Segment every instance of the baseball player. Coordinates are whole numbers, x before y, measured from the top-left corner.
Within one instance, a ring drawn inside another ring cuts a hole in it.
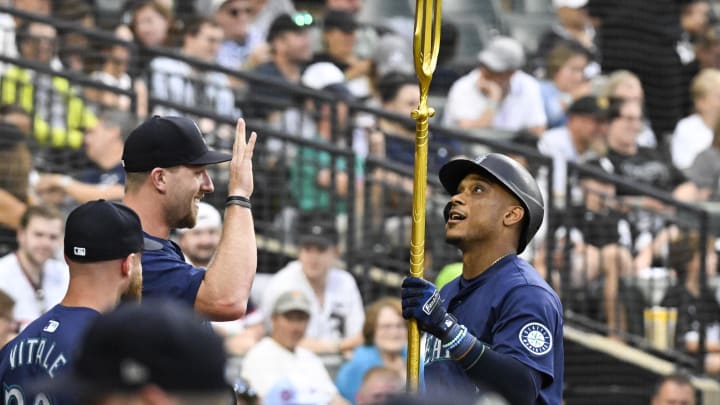
[[[561,404],[563,376],[562,310],[559,298],[531,265],[518,257],[535,234],[542,221],[544,210],[542,196],[532,176],[519,164],[505,155],[491,153],[472,160],[463,158],[450,161],[440,169],[439,176],[444,187],[452,196],[445,210],[446,240],[463,252],[463,275],[448,283],[439,293],[433,284],[420,278],[407,277],[402,284],[403,317],[417,320],[420,329],[425,331],[424,382],[427,391],[463,395],[475,394],[483,390],[492,390],[503,396],[512,404]]]
[[[238,319],[245,314],[257,263],[257,251],[250,199],[253,189],[252,157],[256,136],[254,132],[246,143],[244,120],[238,119],[233,156],[209,149],[197,124],[189,118],[153,116],[132,131],[124,145],[123,164],[127,175],[124,202],[139,214],[146,237],[163,245],[162,250],[143,253],[143,297],[172,298],[183,302],[212,321],[226,321]],[[168,238],[172,229],[193,227],[196,223],[198,205],[203,196],[214,191],[214,186],[207,170],[207,165],[229,161],[230,170],[223,231],[216,251],[206,270],[186,263],[182,250]]]
[[[143,237],[140,219],[132,210],[118,203],[99,200],[82,205],[69,214],[66,224],[64,243],[64,254],[70,270],[70,279],[68,289],[62,301],[29,325],[0,351],[0,382],[2,399],[4,404],[68,404],[64,398],[54,398],[42,393],[29,394],[28,385],[44,378],[55,378],[69,368],[73,360],[73,354],[85,330],[102,312],[112,309],[123,296],[139,299],[142,282],[142,272],[140,254],[143,250],[160,249],[160,245]]]

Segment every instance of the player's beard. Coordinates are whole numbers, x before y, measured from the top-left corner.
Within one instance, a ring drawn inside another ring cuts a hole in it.
[[[141,301],[142,295],[142,273],[139,271],[134,271],[131,276],[127,290],[121,295],[121,300],[125,302],[137,302]]]
[[[184,205],[182,202],[178,201],[176,206],[169,210],[168,215],[168,222],[174,229],[185,228],[192,228],[196,225],[197,215],[197,207],[195,204],[195,199],[192,199],[189,205]]]

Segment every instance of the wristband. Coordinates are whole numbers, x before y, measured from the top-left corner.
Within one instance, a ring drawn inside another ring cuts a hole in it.
[[[245,208],[251,209],[252,205],[249,199],[249,198],[242,196],[234,196],[232,195],[227,197],[225,205],[226,207],[230,205],[238,205]]]

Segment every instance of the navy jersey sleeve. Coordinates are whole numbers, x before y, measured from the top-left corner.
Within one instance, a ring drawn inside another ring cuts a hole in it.
[[[169,297],[193,306],[201,283],[205,275],[205,269],[196,267],[184,261],[180,249],[170,242],[165,241],[163,249],[156,251],[144,251],[142,258],[143,274],[143,297]]]
[[[498,319],[491,330],[493,338],[492,347],[495,351],[509,355],[526,365],[540,372],[543,376],[544,386],[551,384],[558,368],[563,366],[555,364],[558,353],[558,345],[562,346],[562,320],[559,305],[554,296],[541,287],[529,285],[515,288],[509,292],[503,301]]]

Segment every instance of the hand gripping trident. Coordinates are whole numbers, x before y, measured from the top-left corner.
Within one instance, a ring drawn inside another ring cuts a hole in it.
[[[436,67],[440,41],[441,21],[441,6],[442,0],[416,0],[416,15],[414,27],[414,61],[420,87],[420,102],[418,108],[412,112],[411,117],[416,120],[416,138],[413,191],[412,226],[410,253],[410,276],[423,277],[425,233],[427,166],[428,144],[428,126],[429,118],[435,114],[434,109],[428,107],[428,93],[431,80]],[[420,360],[420,336],[416,321],[411,320],[409,324],[408,343],[407,376],[407,388],[409,392],[416,392],[418,388]]]

